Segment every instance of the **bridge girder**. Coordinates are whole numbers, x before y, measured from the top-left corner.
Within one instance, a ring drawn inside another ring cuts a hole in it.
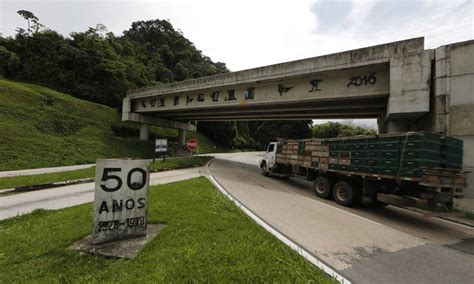
[[[423,37],[370,47],[246,70],[129,91],[124,101],[123,114],[139,114],[140,116],[180,123],[191,121],[208,120],[251,120],[270,119],[353,118],[403,119],[408,116],[412,119],[429,112],[430,51],[424,51]]]

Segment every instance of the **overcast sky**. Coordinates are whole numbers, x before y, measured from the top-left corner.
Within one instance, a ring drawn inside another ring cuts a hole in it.
[[[474,0],[449,0],[443,1],[433,0],[413,1],[307,0],[291,0],[283,1],[251,0],[213,1],[209,0],[167,1],[39,1],[35,0],[25,1],[0,0],[0,32],[4,36],[14,35],[16,27],[26,27],[26,22],[15,11],[22,9],[32,11],[44,25],[65,35],[75,31],[84,31],[89,27],[94,27],[99,23],[106,25],[109,31],[119,35],[128,28],[133,21],[153,19],[167,19],[201,50],[214,61],[225,62],[230,70],[234,71],[373,45],[420,36],[425,36],[425,48],[434,48],[448,43],[474,39]],[[368,123],[374,127],[373,120]]]

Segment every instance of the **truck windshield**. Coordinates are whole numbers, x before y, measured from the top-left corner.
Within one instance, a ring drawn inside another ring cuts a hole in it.
[[[273,152],[274,150],[274,144],[270,144],[268,147],[267,153],[268,152]]]

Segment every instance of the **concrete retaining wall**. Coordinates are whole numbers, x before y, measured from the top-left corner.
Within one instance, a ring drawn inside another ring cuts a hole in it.
[[[468,176],[468,187],[465,191],[465,196],[474,198],[474,40],[438,47],[435,51],[434,102],[433,116],[431,122],[433,127],[432,131],[453,136],[463,140],[464,142],[464,170],[472,172]]]

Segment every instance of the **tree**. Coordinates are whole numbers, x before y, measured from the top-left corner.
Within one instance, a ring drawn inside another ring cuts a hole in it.
[[[19,59],[16,54],[10,51],[4,47],[0,45],[0,76],[4,76],[7,77],[11,75],[18,67],[20,62]]]
[[[99,23],[100,24],[96,24],[95,30],[103,37],[105,37],[107,35],[108,31],[107,27],[103,24]]]
[[[118,36],[110,32],[101,24],[82,32],[71,33],[69,37],[65,37],[54,31],[47,29],[40,30],[39,20],[32,12],[21,10],[17,13],[28,21],[28,32],[19,30],[14,38],[0,38],[0,74],[10,79],[28,82],[46,86],[72,95],[79,98],[111,106],[120,109],[126,90],[229,72],[223,62],[214,62],[199,50],[166,20],[139,21],[132,23],[130,28]],[[226,122],[199,122],[198,129],[220,144],[230,147],[247,148],[264,148],[269,141],[277,137],[290,138],[311,138],[311,121],[247,122],[224,121]]]
[[[27,33],[28,37],[32,31],[32,27],[34,30],[34,32],[38,32],[40,28],[44,27],[43,25],[39,23],[39,19],[31,12],[26,10],[21,10],[17,11],[17,15],[18,14],[27,20],[28,26]]]
[[[312,127],[313,133],[313,137],[318,138],[325,138],[344,137],[360,135],[375,135],[377,134],[376,130],[372,129],[367,129],[357,126],[355,127],[346,125],[336,122],[327,122],[327,123],[316,125]]]

